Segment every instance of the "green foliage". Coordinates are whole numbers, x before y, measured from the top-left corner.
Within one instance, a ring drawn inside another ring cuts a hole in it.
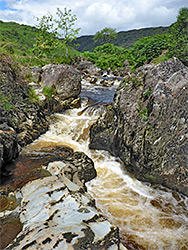
[[[111,110],[113,110],[113,106],[110,104],[109,106],[108,104],[108,109]]]
[[[42,93],[45,95],[48,100],[52,100],[53,95],[57,94],[56,93],[56,90],[54,86],[50,87],[52,88],[44,87]]]
[[[36,41],[34,45],[34,50],[33,48],[34,54],[38,57],[51,57],[52,55],[53,50],[59,49],[63,49],[65,52],[65,56],[68,56],[68,51],[67,47],[72,41],[76,39],[76,35],[77,35],[80,29],[74,29],[75,21],[77,20],[76,15],[72,15],[70,10],[64,9],[64,12],[57,8],[56,16],[58,17],[54,18],[52,14],[48,13],[40,19],[41,18],[36,18],[38,22],[37,26],[38,30],[38,35],[37,33]],[[58,38],[61,37],[61,40]]]
[[[94,35],[93,39],[95,43],[103,44],[106,43],[110,43],[113,38],[114,40],[117,36],[116,30],[112,28],[109,28],[105,27],[105,28],[100,31],[99,31]]]
[[[29,89],[29,103],[34,103],[39,104],[39,98],[36,94],[34,89]]]
[[[52,49],[56,48],[58,45],[57,33],[56,30],[53,30],[54,25],[53,21],[53,17],[49,12],[47,15],[42,17],[41,19],[37,17],[36,18],[38,22],[39,23],[35,26],[38,28],[38,32],[36,38],[36,40],[33,46],[33,51],[35,56],[38,57],[47,57],[51,55]]]
[[[5,22],[7,23],[1,21],[0,26],[0,53],[5,53],[3,54],[9,55],[20,64],[27,67],[36,65],[40,68],[46,64],[53,63],[61,63],[72,64],[75,57],[80,56],[80,53],[74,49],[70,46],[63,46],[63,40],[59,40],[56,36],[55,39],[61,45],[58,48],[50,47],[50,44],[46,37],[50,36],[51,38],[55,35],[47,33],[49,32],[44,33],[40,36],[39,28],[23,25],[11,22]],[[37,57],[38,52],[40,54],[37,46],[39,46],[39,41],[37,41],[38,36],[45,38],[44,41],[44,48],[42,48],[43,55]],[[33,56],[33,46],[35,42],[35,56]],[[47,16],[49,20],[50,15],[48,12]],[[66,53],[68,54],[66,57]],[[50,19],[49,22],[50,25]]]
[[[76,15],[72,15],[71,10],[67,10],[67,8],[64,8],[64,12],[62,12],[58,7],[57,10],[56,14],[58,17],[58,19],[53,20],[56,22],[57,26],[57,30],[60,30],[60,33],[58,33],[58,36],[63,38],[63,42],[66,44],[70,44],[72,41],[76,39],[76,35],[79,33],[80,29],[80,28],[75,29],[74,26],[77,19]]]
[[[163,51],[167,49],[168,46],[169,36],[167,33],[165,33],[161,35],[156,35],[153,37],[144,37],[142,38],[133,45],[134,46],[129,49],[128,61],[133,65],[133,68],[136,68],[143,65],[145,63],[149,63],[155,58],[159,56]]]
[[[11,45],[14,53],[21,56],[30,55],[32,54],[32,47],[35,41],[35,38],[37,29],[34,27],[24,25],[20,25],[16,23],[12,22],[2,22],[1,20],[0,29],[0,35],[1,33],[0,40],[1,46],[3,46],[7,49],[9,49]],[[5,46],[9,46],[9,48],[7,47]]]
[[[135,30],[124,31],[118,32],[116,38],[111,38],[113,39],[109,42],[117,46],[125,48],[129,48],[137,41],[141,38],[143,37],[150,36],[154,36],[157,34],[161,34],[168,30],[168,27],[154,27],[150,28],[146,28]],[[94,48],[102,44],[98,43],[96,43],[93,39],[94,36],[90,35],[87,35],[85,36],[78,37],[76,41],[79,45],[77,48],[77,50],[81,52],[90,51],[90,52],[94,50]]]
[[[152,60],[151,63],[158,64],[169,59],[169,56],[166,54],[168,54],[168,50],[164,51],[163,50],[162,54]]]
[[[112,44],[106,44],[96,47],[93,52],[84,52],[84,56],[94,63],[99,67],[103,69],[111,68],[112,69],[119,68],[123,67],[123,62],[127,59],[129,62],[133,70],[134,70],[140,66],[144,65],[145,63],[149,63],[158,57],[158,61],[162,61],[170,58],[165,54],[164,56],[164,51],[168,50],[168,45],[170,37],[168,33],[164,33],[162,34],[158,34],[153,37],[142,37],[139,41],[135,42],[133,46],[128,49],[116,46]],[[135,87],[137,84],[135,82]]]
[[[113,45],[113,44],[107,43],[109,44],[106,44],[96,47],[93,52],[87,52],[83,53],[84,57],[88,59],[99,67],[103,69],[107,69],[109,68],[113,69],[123,67],[123,62],[125,61],[127,54],[127,50],[123,48],[116,46]]]
[[[168,53],[170,57],[175,56],[181,60],[181,61],[187,65],[188,65],[188,8],[181,8],[177,17],[177,21],[171,26],[170,31],[169,49],[169,53]]]
[[[147,99],[148,99],[151,93],[151,89],[149,87],[144,93],[144,98]]]
[[[165,27],[155,28],[150,28],[116,33],[114,29],[109,28],[105,28],[98,33],[101,43],[110,41],[112,42],[95,47],[94,52],[84,52],[84,57],[96,64],[100,68],[105,69],[109,68],[113,69],[123,67],[123,61],[128,60],[133,71],[138,67],[146,63],[159,63],[171,57],[175,56],[188,66],[188,8],[181,8],[176,21],[167,32]],[[31,65],[37,65],[40,67],[49,63],[62,63],[73,64],[75,56],[76,57],[81,55],[70,46],[78,33],[79,29],[73,29],[77,19],[75,15],[72,15],[71,11],[65,8],[64,11],[57,9],[55,18],[49,13],[41,18],[37,18],[38,22],[37,28],[24,25],[20,25],[12,22],[8,23],[1,22],[0,29],[0,53],[4,53],[13,57],[22,65],[26,66]],[[87,48],[87,39],[90,39],[91,46],[88,48],[92,49],[92,46],[96,46],[91,36],[84,36],[84,48]],[[35,57],[32,56],[34,43],[34,47]],[[113,44],[122,45],[121,48]],[[122,47],[130,47],[127,49]]]
[[[11,95],[10,94],[6,96],[0,91],[0,106],[6,110],[8,111],[12,108],[13,108],[12,104],[10,103],[11,101]]]
[[[149,114],[147,108],[143,108],[140,112],[139,114],[141,114],[139,115],[144,117],[144,121],[147,121],[149,118]]]

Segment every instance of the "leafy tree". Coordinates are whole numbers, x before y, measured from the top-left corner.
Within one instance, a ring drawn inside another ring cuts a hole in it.
[[[70,8],[68,11],[67,8],[64,8],[64,12],[62,12],[58,7],[57,10],[56,14],[58,17],[58,19],[53,20],[57,23],[57,27],[59,31],[60,31],[59,36],[63,38],[63,40],[65,43],[69,43],[71,42],[77,38],[76,36],[79,32],[80,28],[74,29],[73,26],[74,26],[77,19],[76,15],[73,15],[72,16]]]
[[[46,57],[51,53],[51,49],[56,47],[58,46],[57,35],[57,31],[54,27],[53,16],[49,13],[47,13],[47,15],[42,17],[41,19],[37,17],[36,18],[38,22],[39,23],[35,26],[38,28],[38,34],[37,34],[33,50],[34,54],[39,57]]]
[[[79,32],[80,28],[74,29],[75,21],[76,23],[77,19],[76,15],[72,15],[70,9],[64,8],[64,12],[62,12],[58,7],[57,10],[56,14],[58,17],[58,19],[53,20],[56,22],[57,26],[57,30],[59,31],[58,36],[61,37],[66,48],[66,57],[68,53],[68,46],[71,42],[77,38],[76,36]]]
[[[112,28],[108,28],[106,27],[100,31],[96,32],[96,33],[93,38],[93,40],[97,43],[103,44],[108,43],[110,43],[113,38],[115,39],[117,36],[116,30]]]
[[[57,9],[56,16],[58,17],[54,18],[48,11],[47,15],[40,18],[37,17],[38,24],[36,26],[38,29],[38,35],[37,35],[33,50],[35,55],[39,57],[49,57],[53,49],[65,48],[66,52],[66,56],[68,55],[68,51],[67,47],[69,43],[75,39],[80,29],[80,28],[75,29],[74,26],[77,19],[76,16],[71,14],[71,10],[67,10],[67,8],[65,8],[62,12],[58,7]]]
[[[188,65],[188,8],[181,8],[179,11],[177,18],[177,20],[171,27],[170,31],[169,50],[169,56],[175,56],[179,58],[184,63],[187,65]]]

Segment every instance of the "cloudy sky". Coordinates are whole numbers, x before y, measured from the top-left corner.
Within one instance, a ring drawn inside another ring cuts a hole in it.
[[[62,10],[66,7],[72,10],[72,14],[76,15],[78,19],[76,23],[76,26],[81,28],[79,35],[92,35],[106,27],[115,28],[117,32],[119,31],[123,31],[148,27],[167,26],[175,22],[179,9],[183,7],[188,7],[188,0],[52,0],[0,0],[0,20],[5,21],[14,21],[22,24],[35,25],[37,20],[33,17],[41,17],[49,11],[51,13],[55,16],[56,10],[58,7]]]

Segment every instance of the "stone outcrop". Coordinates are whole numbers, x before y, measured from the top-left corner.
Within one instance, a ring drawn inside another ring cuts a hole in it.
[[[1,167],[11,160],[15,159],[18,154],[20,150],[21,146],[25,145],[31,142],[35,139],[41,134],[47,131],[48,127],[48,123],[41,108],[33,103],[30,102],[29,98],[29,89],[26,83],[20,75],[20,69],[16,70],[16,66],[12,59],[6,56],[0,60],[0,132],[0,146],[1,150],[0,165]]]
[[[91,159],[81,152],[72,152],[70,151],[63,161],[54,161],[43,167],[53,175],[51,176],[29,182],[16,194],[17,199],[22,198],[20,209],[20,220],[23,225],[22,231],[18,234],[16,238],[6,249],[58,249],[72,249],[76,250],[85,249],[113,249],[126,250],[120,242],[119,232],[117,227],[111,225],[100,213],[96,208],[94,199],[86,192],[85,183],[96,176],[96,171],[93,163]]]
[[[55,85],[56,90],[56,94],[49,96],[47,96],[40,102],[40,106],[37,102],[37,93],[32,96],[33,91],[29,90],[34,87],[23,81],[23,76],[20,76],[21,69],[15,70],[16,66],[12,59],[5,56],[5,58],[1,60],[0,65],[0,128],[1,132],[0,137],[0,169],[5,163],[15,159],[21,147],[27,145],[47,131],[48,127],[48,122],[45,115],[54,112],[61,112],[66,109],[71,108],[79,107],[80,103],[80,98],[76,97],[80,94],[81,88],[81,75],[79,71],[71,66],[66,65],[48,65],[43,67],[42,80],[42,86],[46,86],[50,88]],[[6,132],[8,130],[15,131],[15,134]],[[10,144],[11,139],[14,146],[13,148]],[[37,70],[38,75],[42,74]],[[41,75],[37,77],[41,80]]]
[[[47,65],[42,68],[42,76],[41,83],[42,87],[46,87],[51,88],[54,86],[58,95],[60,96],[62,100],[64,100],[68,98],[77,96],[80,94],[81,88],[81,75],[80,71],[79,71],[72,66],[66,65]]]
[[[125,164],[126,168],[140,180],[163,185],[188,195],[188,68],[184,65],[176,58],[172,58],[155,66],[153,65],[146,65],[138,69],[136,72],[126,76],[124,80],[117,89],[112,107],[108,107],[107,111],[98,120],[91,128],[90,135],[91,140],[90,144],[90,148],[97,149],[104,149],[121,158]]]

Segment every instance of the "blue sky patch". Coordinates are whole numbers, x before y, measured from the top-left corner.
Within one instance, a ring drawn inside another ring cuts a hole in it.
[[[11,8],[7,6],[7,1],[1,0],[0,1],[0,10],[11,10],[16,11],[16,9]],[[16,0],[16,2],[17,2],[17,1]]]
[[[8,9],[6,1],[0,1],[0,10],[4,10]]]

